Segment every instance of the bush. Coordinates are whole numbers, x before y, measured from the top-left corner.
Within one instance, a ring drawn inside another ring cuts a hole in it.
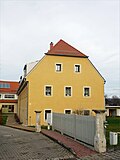
[[[79,109],[77,109],[73,111],[73,114],[82,115],[84,114],[84,111]]]
[[[4,116],[6,115],[2,116],[2,125],[6,125],[7,119],[8,116]]]

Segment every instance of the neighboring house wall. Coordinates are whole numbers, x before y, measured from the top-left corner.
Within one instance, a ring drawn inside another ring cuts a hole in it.
[[[20,119],[21,122],[25,125],[29,124],[28,123],[28,108],[27,110],[28,106],[28,87],[26,86],[19,95],[18,100],[18,115]]]
[[[42,110],[41,118],[42,122],[40,123],[44,124],[44,110],[47,109],[51,109],[52,107],[53,112],[55,112],[64,113],[64,109],[70,108],[73,111],[77,109],[105,109],[104,106],[104,82],[100,75],[98,73],[91,64],[89,60],[82,58],[66,57],[48,56],[48,55],[44,57],[44,58],[33,70],[27,77],[27,81],[29,81],[29,96],[28,111],[30,119],[28,119],[28,126],[31,122],[31,124],[35,124],[35,115],[34,111],[37,110]],[[52,96],[48,97],[44,95],[44,89],[45,85],[52,86]],[[64,94],[64,87],[66,86],[71,86],[72,88],[72,96],[70,97],[65,97]],[[62,63],[63,67],[63,71],[60,73],[56,73],[55,70],[55,63]],[[90,97],[84,97],[83,94],[83,87],[85,86],[89,86],[90,88]],[[74,73],[74,64],[81,64],[81,73]]]
[[[0,93],[0,109],[2,109],[2,113],[17,113],[17,98],[18,98],[16,94],[6,93]]]
[[[109,116],[109,109],[106,109],[106,115]]]
[[[106,106],[107,112],[106,111],[107,115],[108,116],[120,116],[120,106]]]
[[[18,82],[8,81],[1,81],[0,79],[0,108],[2,111],[2,113],[17,113],[17,100],[18,98],[17,93],[16,93],[19,86],[19,83]]]
[[[120,108],[118,109],[117,110],[117,116],[120,116]]]
[[[107,110],[107,113],[106,111],[108,117],[109,116],[120,116],[120,98],[116,96],[111,97],[113,98],[106,98],[105,101],[105,106]]]

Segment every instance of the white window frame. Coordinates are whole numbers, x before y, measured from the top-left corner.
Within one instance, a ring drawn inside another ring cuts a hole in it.
[[[69,111],[71,111],[70,115],[71,113],[72,115],[72,109],[64,109],[64,115],[65,113],[66,115],[65,111],[71,110]]]
[[[15,94],[4,94],[4,99],[15,99]]]
[[[81,64],[75,64],[74,63],[74,73],[77,73],[77,74],[81,73]],[[80,66],[80,71],[78,72],[76,71],[76,67],[75,66],[77,66],[75,65]]]
[[[72,87],[73,86],[64,86],[64,97],[71,97],[72,97],[73,92]],[[71,95],[69,96],[70,95],[67,96],[66,93],[66,89],[67,87],[71,87]]]
[[[55,63],[55,72],[57,73],[61,73],[63,70],[63,64],[61,63]],[[59,70],[61,71],[57,70],[57,65],[61,65],[61,70]]]
[[[47,97],[52,97],[53,95],[53,86],[51,85],[45,85],[44,88],[44,96]],[[51,87],[51,95],[46,95],[46,87]]]
[[[52,113],[52,109],[44,109],[44,121],[45,123],[47,119],[45,119],[45,111],[50,110],[51,110],[51,114]]]
[[[86,98],[90,98],[91,96],[91,87],[89,86],[83,86],[83,97]],[[85,88],[89,88],[89,96],[85,96],[84,94],[84,90]]]

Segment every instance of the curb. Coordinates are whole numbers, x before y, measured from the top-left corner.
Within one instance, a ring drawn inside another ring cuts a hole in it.
[[[7,127],[13,128],[25,131],[32,132],[36,132],[31,130],[30,130],[26,128],[21,128],[16,126],[8,125],[4,125]]]

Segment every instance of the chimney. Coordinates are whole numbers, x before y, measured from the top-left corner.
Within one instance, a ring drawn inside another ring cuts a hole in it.
[[[51,42],[50,45],[50,51],[53,47],[53,42]]]

